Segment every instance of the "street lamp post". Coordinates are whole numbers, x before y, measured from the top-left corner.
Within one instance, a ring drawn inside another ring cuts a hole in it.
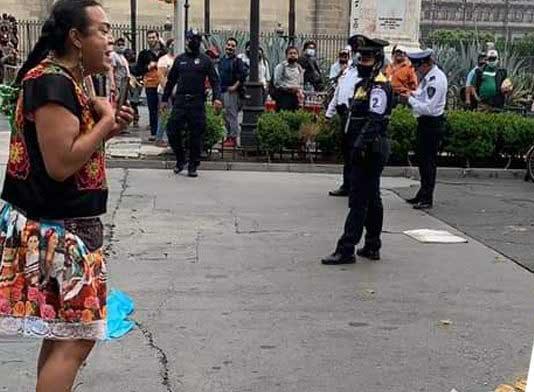
[[[174,0],[174,27],[175,47],[176,53],[182,53],[185,49],[185,42],[184,15],[184,0]]]
[[[189,9],[190,7],[189,0],[185,0],[184,8],[185,22],[185,26],[184,30],[187,31],[189,30]]]
[[[211,26],[210,25],[210,0],[205,0],[204,3],[204,32],[206,35],[210,35]]]
[[[131,46],[134,53],[137,53],[137,0],[130,0],[131,14],[131,30],[130,32]]]
[[[247,97],[246,104],[243,109],[244,114],[242,126],[241,139],[241,145],[246,148],[255,147],[257,144],[255,132],[256,133],[258,118],[264,110],[263,101],[263,87],[259,80],[259,45],[260,23],[260,0],[251,0],[250,39],[250,76],[249,80],[246,84]]]
[[[294,45],[296,26],[296,0],[290,0],[289,5],[289,20],[288,27],[289,41],[290,45]]]

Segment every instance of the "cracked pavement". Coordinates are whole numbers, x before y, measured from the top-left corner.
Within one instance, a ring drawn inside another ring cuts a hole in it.
[[[527,371],[533,335],[531,310],[534,285],[531,274],[477,241],[456,245],[422,245],[401,234],[403,230],[423,228],[454,230],[434,217],[410,209],[390,190],[383,191],[386,209],[383,260],[341,267],[323,267],[318,260],[332,250],[346,216],[346,199],[327,198],[327,191],[335,186],[338,175],[228,172],[202,172],[197,181],[165,171],[139,170],[110,170],[111,198],[106,223],[111,285],[127,292],[135,299],[137,329],[121,341],[99,344],[79,378],[78,392],[249,392],[331,392],[435,391],[488,392],[499,384]],[[0,391],[21,392],[32,391],[38,341],[0,339]],[[387,178],[382,182],[387,189],[404,189],[413,184],[410,180]]]

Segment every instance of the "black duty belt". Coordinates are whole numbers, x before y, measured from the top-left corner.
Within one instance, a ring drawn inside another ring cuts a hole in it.
[[[178,94],[180,93],[176,94],[176,98],[182,98],[186,100],[203,99],[204,96],[201,94]]]

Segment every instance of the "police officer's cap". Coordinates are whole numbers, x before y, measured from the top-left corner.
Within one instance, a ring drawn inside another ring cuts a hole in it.
[[[187,41],[188,40],[196,39],[200,39],[202,38],[202,34],[196,29],[189,29],[186,33],[185,37]]]
[[[355,52],[366,53],[374,53],[378,52],[383,51],[385,47],[389,46],[389,42],[379,39],[372,39],[363,35],[358,34],[349,38],[348,43],[352,48]]]
[[[408,53],[408,57],[414,66],[419,66],[424,63],[427,62],[433,58],[434,52],[432,49],[427,49],[420,51],[416,52]]]

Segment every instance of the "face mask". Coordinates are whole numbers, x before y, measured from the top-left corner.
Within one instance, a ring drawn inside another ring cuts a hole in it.
[[[357,67],[359,77],[363,78],[367,78],[371,77],[374,67],[374,66],[365,65],[361,64],[358,64]]]
[[[192,39],[188,41],[188,49],[193,53],[198,53],[200,49],[201,43],[200,41]]]
[[[170,46],[168,49],[168,53],[172,55],[174,54],[174,46]]]
[[[493,60],[495,61],[488,61],[487,63],[488,67],[495,68],[498,66],[498,60]]]
[[[307,49],[306,51],[306,55],[310,57],[315,57],[316,53],[316,50],[314,49]]]
[[[348,64],[348,59],[340,59],[339,62],[342,66],[343,65]]]
[[[116,53],[120,54],[124,54],[124,53],[126,49],[124,46],[117,46],[115,50]]]
[[[287,60],[289,64],[295,64],[297,61],[298,60],[294,58],[290,58]]]

